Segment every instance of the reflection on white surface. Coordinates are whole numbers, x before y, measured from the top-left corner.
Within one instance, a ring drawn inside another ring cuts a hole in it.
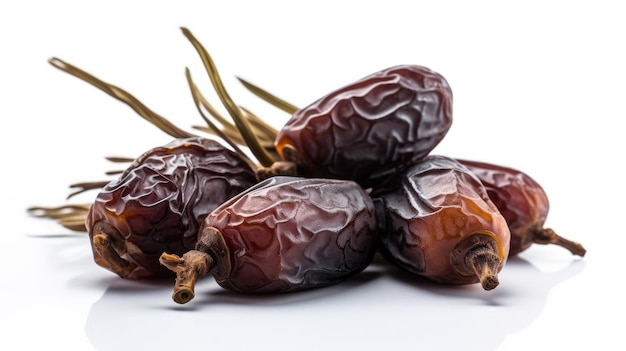
[[[172,282],[137,282],[115,279],[89,311],[85,330],[90,341],[97,350],[117,350],[140,347],[146,350],[192,348],[211,349],[253,348],[258,350],[281,349],[317,350],[346,348],[363,350],[398,349],[449,350],[496,350],[508,335],[523,329],[541,314],[551,289],[564,281],[581,273],[585,266],[583,260],[574,260],[558,271],[543,272],[520,257],[510,260],[501,276],[501,285],[488,293],[478,286],[450,287],[428,282],[400,272],[380,261],[369,269],[346,282],[329,288],[279,295],[245,295],[229,292],[221,288],[209,277],[197,286],[195,299],[185,305],[177,305],[170,298]]]

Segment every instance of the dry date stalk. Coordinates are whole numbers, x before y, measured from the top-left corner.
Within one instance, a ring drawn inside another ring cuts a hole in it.
[[[129,106],[142,117],[166,133],[176,138],[192,137],[194,135],[179,128],[163,117],[153,111],[147,107],[131,94],[120,88],[105,82],[94,76],[58,58],[51,58],[48,62],[55,67],[88,83]]]
[[[206,228],[203,235],[201,235],[197,244],[197,249],[191,250],[185,253],[181,257],[172,254],[164,253],[159,258],[160,263],[172,271],[176,273],[176,279],[172,296],[173,300],[180,304],[185,304],[194,298],[195,294],[194,290],[197,280],[215,270],[214,274],[218,276],[227,276],[230,272],[230,266],[229,251],[222,235],[216,228]]]
[[[288,114],[292,114],[299,110],[298,107],[270,93],[256,85],[243,79],[238,77],[238,80],[250,91],[257,96],[274,106],[288,113]]]
[[[34,206],[27,209],[27,212],[33,216],[38,217],[52,219],[56,220],[58,224],[73,231],[86,232],[85,219],[91,205],[87,204],[79,204],[75,205],[68,205],[53,207]]]
[[[182,28],[183,33],[192,44],[201,58],[213,86],[223,104],[233,119],[239,131],[246,142],[247,145],[253,153],[262,166],[270,166],[275,160],[265,150],[260,144],[255,134],[246,117],[246,113],[232,100],[224,86],[213,60],[207,51],[188,29]]]
[[[483,288],[488,291],[497,287],[499,283],[498,276],[498,271],[502,264],[502,259],[500,258],[501,252],[498,241],[494,235],[484,234],[476,234],[470,236],[457,244],[451,254],[451,265],[461,274],[467,276],[477,276]]]
[[[253,113],[235,104],[229,96],[222,84],[216,68],[207,52],[187,29],[182,29],[186,36],[194,45],[202,57],[211,80],[218,89],[218,94],[229,111],[234,113],[234,124],[230,122],[219,114],[215,108],[203,97],[193,83],[189,74],[187,75],[193,98],[200,112],[208,127],[195,127],[207,133],[219,136],[231,145],[235,151],[249,163],[253,163],[237,145],[254,147],[259,144],[261,150],[256,150],[255,157],[270,157],[264,161],[276,158],[273,140],[276,132]],[[125,90],[104,81],[81,69],[58,58],[54,57],[49,59],[49,63],[56,68],[88,83],[127,105],[143,118],[167,134],[175,138],[192,137],[196,135],[185,131],[167,119],[153,111],[134,96]],[[82,207],[87,205],[74,206],[70,205],[61,207],[48,207],[36,206],[26,210],[35,216],[57,220],[63,226],[74,231],[86,231],[84,224],[86,212]],[[79,189],[70,194],[68,198],[87,191],[99,189],[106,185],[107,181],[95,181],[71,184],[70,189]],[[208,111],[218,122],[223,127],[219,128],[202,113],[200,106]],[[110,162],[132,162],[133,158],[117,157],[109,157]],[[108,171],[105,175],[115,175],[122,174],[122,170]],[[241,130],[248,131],[247,141],[242,135]],[[63,213],[58,213],[62,207]],[[252,141],[254,137],[257,142]]]
[[[186,68],[186,76],[197,110],[201,116],[213,131],[217,135],[228,142],[231,147],[253,168],[255,168],[254,162],[248,158],[245,154],[239,147],[238,143],[234,142],[226,135],[225,131],[222,130],[205,115],[202,106],[208,109],[209,113],[221,120],[223,120],[215,108],[212,107],[202,96],[197,87],[194,83],[191,77],[190,71]]]
[[[92,242],[94,250],[99,254],[101,259],[109,266],[112,271],[116,272],[119,276],[124,278],[130,275],[136,267],[136,264],[124,259],[118,250],[125,252],[125,245],[121,244],[116,244],[116,242],[125,242],[121,234],[112,226],[107,223],[99,222],[94,226]]]

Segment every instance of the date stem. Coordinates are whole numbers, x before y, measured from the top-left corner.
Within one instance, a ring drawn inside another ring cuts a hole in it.
[[[580,243],[572,241],[558,235],[555,231],[550,228],[542,228],[542,229],[534,231],[532,238],[533,243],[541,244],[546,245],[553,244],[564,248],[570,251],[573,255],[577,255],[582,257],[586,254],[586,250]]]
[[[258,86],[250,82],[239,77],[237,77],[240,82],[250,91],[254,94],[277,108],[286,112],[289,114],[292,114],[298,111],[300,109],[298,107],[272,94]]]
[[[495,236],[482,233],[477,233],[469,236],[457,244],[452,252],[450,257],[452,266],[461,274],[465,276],[476,276],[484,290],[489,291],[499,286],[498,273],[503,263],[504,258],[502,253],[501,244],[496,240]]]
[[[118,87],[103,81],[85,71],[58,58],[54,57],[49,59],[49,63],[60,70],[84,81],[99,89],[105,93],[127,105],[143,118],[154,125],[167,134],[176,138],[191,137],[196,136],[179,128],[168,120],[150,109],[134,96],[128,92]]]
[[[167,253],[163,253],[160,257],[160,263],[176,273],[176,280],[172,297],[174,301],[180,304],[185,304],[194,298],[195,294],[195,287],[196,283],[199,278],[208,274],[215,264],[213,258],[207,253],[195,250],[190,250],[181,257]]]
[[[109,266],[111,270],[123,278],[127,277],[134,271],[137,266],[133,263],[123,258],[114,247],[115,237],[119,237],[119,232],[111,226],[102,222],[97,222],[93,228],[93,233],[92,242],[94,249],[105,263]]]
[[[187,80],[194,102],[199,113],[214,134],[226,141],[240,157],[241,157],[254,169],[256,165],[239,147],[240,143],[236,142],[226,134],[229,132],[221,129],[206,116],[201,107],[206,108],[212,116],[218,119],[218,121],[223,121],[222,117],[217,112],[213,106],[208,103],[205,98],[204,99],[193,81],[189,69],[186,69],[185,72]]]
[[[501,262],[500,258],[493,251],[488,245],[483,247],[478,247],[471,250],[467,255],[467,259],[469,262],[480,282],[484,290],[491,290],[497,287],[499,283],[497,272]]]
[[[229,275],[231,270],[230,259],[230,255],[222,234],[219,230],[213,227],[205,227],[198,233],[198,240],[194,249],[187,252],[181,257],[172,254],[164,253],[159,258],[160,263],[177,274],[172,299],[179,304],[185,304],[194,298],[196,281],[211,272],[218,279],[223,279]]]
[[[79,232],[86,232],[85,221],[86,216],[90,208],[91,204],[80,204],[74,205],[71,204],[67,205],[52,207],[48,207],[36,206],[28,208],[27,211],[33,216],[44,218],[53,219],[57,221],[57,223],[68,229]]]
[[[262,146],[253,131],[249,121],[250,117],[247,117],[247,113],[234,102],[226,90],[219,74],[216,66],[212,58],[203,46],[193,35],[188,29],[183,27],[181,29],[184,35],[194,47],[201,58],[210,80],[216,92],[222,103],[232,118],[249,148],[261,165],[268,167],[275,161],[272,157]]]

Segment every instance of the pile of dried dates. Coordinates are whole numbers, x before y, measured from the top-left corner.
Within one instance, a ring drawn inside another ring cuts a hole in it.
[[[479,283],[486,291],[498,287],[498,275],[509,258],[536,243],[559,245],[582,257],[586,251],[580,244],[561,237],[544,226],[549,207],[548,199],[542,187],[524,172],[497,165],[430,154],[450,129],[452,121],[452,90],[442,75],[418,65],[401,65],[381,70],[332,92],[303,108],[297,108],[248,82],[241,82],[258,96],[292,115],[279,131],[231,100],[209,55],[188,29],[181,29],[198,53],[230,119],[223,116],[201,95],[187,70],[187,80],[197,108],[207,126],[199,129],[207,133],[206,137],[188,133],[150,110],[130,94],[58,59],[49,60],[54,66],[88,82],[125,103],[174,138],[172,142],[152,148],[131,161],[115,181],[82,183],[82,191],[96,189],[100,191],[91,205],[28,209],[35,215],[54,218],[67,227],[88,232],[95,263],[127,279],[175,276],[173,299],[180,304],[192,300],[197,280],[210,273],[222,288],[243,293],[273,293],[318,288],[338,283],[366,269],[377,253],[401,269],[443,284],[458,285]],[[250,149],[253,159],[241,150]]]

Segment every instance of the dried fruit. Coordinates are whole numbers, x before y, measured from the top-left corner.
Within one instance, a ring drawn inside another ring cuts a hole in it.
[[[160,262],[178,274],[172,299],[179,303],[185,303],[193,298],[196,279],[210,272],[224,289],[245,293],[284,292],[322,287],[339,282],[364,269],[370,262],[376,250],[376,216],[373,202],[359,185],[352,181],[276,176],[263,181],[224,203],[207,216],[199,233],[196,248],[179,257],[168,253],[162,255]]]
[[[230,99],[210,56],[186,27],[181,30],[199,53],[215,91],[234,123],[223,118],[200,93],[187,69],[187,78],[195,105],[209,127],[196,127],[223,139],[235,153],[216,142],[184,131],[145,106],[130,94],[54,57],[50,64],[87,82],[128,105],[141,116],[177,140],[165,146],[151,149],[131,164],[117,181],[78,183],[79,192],[102,187],[94,204],[29,209],[35,214],[57,219],[59,223],[73,230],[88,229],[96,263],[128,279],[177,274],[173,299],[184,304],[194,297],[195,282],[210,272],[224,289],[246,293],[281,292],[328,286],[365,269],[378,247],[386,259],[411,272],[445,284],[481,284],[486,291],[498,286],[498,275],[510,254],[515,254],[538,242],[558,244],[581,256],[586,252],[582,246],[559,237],[550,229],[543,228],[548,209],[547,197],[537,183],[518,171],[440,156],[428,156],[447,133],[452,123],[452,94],[446,79],[426,67],[411,65],[393,66],[332,92],[301,110],[247,82],[241,82],[258,96],[291,114],[290,120],[278,131]],[[247,146],[257,160],[248,159],[238,146]]]
[[[279,132],[275,142],[276,150],[284,160],[295,162],[301,169],[302,174],[311,177],[322,177],[354,180],[366,188],[376,185],[380,180],[404,169],[413,162],[426,156],[445,136],[452,123],[452,91],[443,76],[425,67],[412,65],[404,65],[389,68],[373,74],[331,93],[308,106],[295,112]]]
[[[511,240],[510,255],[516,255],[525,250],[534,244],[552,244],[563,247],[575,255],[584,256],[586,251],[582,245],[557,235],[555,231],[544,226],[549,210],[549,201],[546,193],[539,183],[528,175],[515,169],[488,163],[466,160],[458,160],[477,176],[485,187],[490,198],[500,211],[507,221],[511,232]]]
[[[195,246],[197,238],[197,230],[207,214],[228,199],[255,184],[257,180],[254,171],[239,156],[216,141],[204,138],[184,138],[175,140],[167,145],[151,149],[135,160],[118,179],[107,184],[98,194],[87,215],[86,224],[92,244],[94,258],[97,264],[114,272],[124,278],[134,279],[167,275],[172,273],[160,265],[159,256],[165,251],[182,254]]]
[[[452,284],[468,284],[480,282],[485,290],[490,290],[498,286],[498,274],[506,262],[509,250],[510,233],[504,218],[489,198],[485,189],[478,179],[465,167],[453,159],[442,156],[428,156],[404,172],[389,179],[387,183],[373,190],[379,212],[380,246],[381,253],[391,262],[408,271],[441,283]]]
[[[452,92],[444,77],[426,67],[414,65],[395,66],[375,73],[331,93],[308,106],[296,111],[280,130],[273,129],[251,113],[236,104],[225,89],[212,58],[201,44],[187,29],[183,28],[183,33],[192,44],[201,58],[213,86],[232,119],[239,136],[230,134],[232,142],[248,146],[260,164],[257,173],[261,179],[277,175],[295,175],[307,177],[354,180],[365,188],[372,187],[384,178],[402,170],[413,162],[426,156],[446,135],[452,123]],[[242,81],[246,87],[281,109],[292,111],[295,107],[249,83]],[[197,106],[204,105],[198,91],[187,75]],[[231,130],[233,126],[222,123],[226,128],[224,132]],[[268,139],[274,141],[273,145],[264,144]]]

